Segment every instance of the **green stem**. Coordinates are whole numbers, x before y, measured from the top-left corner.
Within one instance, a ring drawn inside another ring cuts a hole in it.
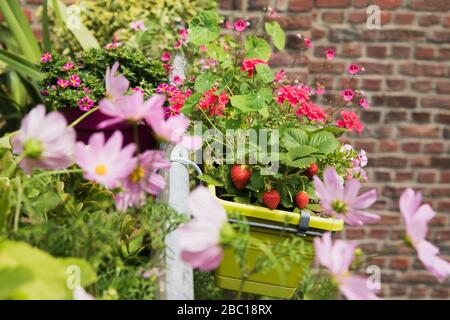
[[[19,222],[21,207],[23,191],[20,177],[18,177],[17,180],[17,201],[15,209],[14,222],[14,232],[17,233],[19,228]]]
[[[14,173],[15,172],[17,167],[20,163],[20,162],[26,158],[26,154],[24,152],[22,153],[21,153],[9,167],[6,171],[5,175],[7,178],[11,178],[11,177]]]
[[[91,114],[99,109],[99,106],[98,106],[86,112],[81,116],[77,119],[72,122],[69,126],[70,127],[74,127]]]

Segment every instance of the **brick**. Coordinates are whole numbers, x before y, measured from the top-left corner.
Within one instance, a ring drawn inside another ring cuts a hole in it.
[[[420,137],[437,138],[439,135],[439,128],[438,128],[434,126],[403,126],[398,128],[398,133],[399,137]]]
[[[398,150],[399,148],[399,144],[397,141],[391,140],[380,140],[379,145],[379,151],[382,152],[394,152]]]
[[[435,168],[439,168],[446,169],[450,167],[450,157],[438,157],[436,158],[432,158],[431,161],[431,166]],[[449,191],[448,194],[450,197],[450,193]],[[448,190],[450,191],[450,189]]]
[[[442,200],[444,201],[440,201],[437,203],[436,210],[440,212],[450,212],[450,200]],[[448,240],[450,240],[449,238]]]
[[[393,46],[392,49],[392,56],[396,58],[409,58],[411,50],[411,48],[409,47]]]
[[[392,297],[401,297],[406,296],[408,287],[407,285],[403,285],[391,284],[389,287],[389,295]]]
[[[390,42],[394,41],[399,42],[410,42],[421,41],[425,39],[425,33],[422,31],[406,29],[389,29],[391,30],[386,29],[374,30],[364,30],[362,36],[363,39],[367,41],[381,42],[382,41]]]
[[[432,82],[427,80],[428,81],[421,80],[420,81],[416,81],[411,83],[411,85],[412,89],[421,92],[428,92],[432,90]]]
[[[445,28],[450,28],[450,16],[447,16],[443,18],[443,23],[442,23]]]
[[[342,23],[344,19],[343,14],[342,12],[325,12],[323,13],[322,14],[322,21],[329,23],[334,23],[332,24],[338,23]]]
[[[413,168],[426,168],[430,166],[431,164],[431,160],[429,157],[423,156],[416,156],[410,160],[410,166]]]
[[[413,113],[412,114],[412,118],[414,122],[419,123],[429,123],[431,117],[429,113],[421,112],[415,112]]]
[[[450,2],[447,1],[449,0],[431,0],[433,1],[427,0],[411,0],[408,5],[409,8],[414,10],[423,11],[438,11],[445,12],[446,10],[450,10]]]
[[[313,6],[313,0],[291,0],[289,1],[289,5],[288,7],[289,11],[299,12],[303,12],[311,10]]]
[[[368,57],[375,58],[385,58],[387,55],[387,47],[385,46],[367,46],[366,53]]]
[[[379,6],[381,10],[390,9],[394,9],[399,8],[401,4],[401,0],[375,0],[371,2],[373,3],[371,4],[377,5]]]
[[[342,48],[340,56],[345,57],[352,58],[356,58],[361,56],[362,52],[362,47],[360,43],[356,42],[348,42],[342,44]]]
[[[444,151],[444,147],[443,143],[439,142],[435,142],[431,143],[428,143],[424,145],[424,152],[429,153],[441,153]]]
[[[423,285],[420,285],[412,287],[410,292],[409,297],[417,299],[418,298],[425,298],[428,294],[429,290],[427,286]]]
[[[369,231],[369,237],[375,239],[386,239],[389,235],[389,229],[374,228]]]
[[[415,51],[414,56],[416,59],[420,59],[425,60],[433,59],[435,54],[435,49],[430,47],[417,47]]]
[[[234,5],[235,1],[233,0],[220,0],[219,3],[219,8],[225,10],[230,10],[234,9]]]
[[[287,31],[292,30],[306,30],[310,28],[311,26],[311,17],[307,16],[294,15],[292,16],[282,16],[274,18],[269,19],[275,21],[277,21],[283,29],[283,30]]]
[[[406,81],[402,79],[386,79],[386,87],[388,91],[403,91],[406,87]]]
[[[440,182],[443,183],[450,183],[450,171],[442,171],[441,173]]]
[[[412,96],[374,96],[373,99],[373,104],[376,105],[383,105],[387,106],[391,108],[406,108],[411,109],[416,108],[417,100],[417,98]]]
[[[449,109],[450,107],[450,96],[448,97],[436,97],[430,96],[432,97],[426,97],[422,98],[421,103],[422,108],[436,108]]]
[[[268,7],[270,5],[270,1],[268,0],[251,0],[253,1],[248,1],[248,8],[251,10],[261,10]]]
[[[445,65],[429,65],[413,63],[407,63],[405,64],[399,64],[399,70],[400,74],[411,76],[419,76],[440,77],[447,77],[449,74],[449,68]]]
[[[433,183],[435,179],[436,175],[434,172],[419,172],[417,180],[422,183]]]
[[[391,181],[391,176],[390,172],[384,171],[376,171],[375,174],[375,180],[379,182],[387,182]]]
[[[421,143],[419,142],[407,142],[402,144],[402,150],[409,153],[416,153],[420,152],[421,147]]]
[[[444,31],[435,31],[427,38],[429,42],[446,44],[450,42],[450,32]]]
[[[375,143],[374,141],[370,141],[358,140],[354,144],[357,149],[364,149],[365,151],[370,153],[375,151]]]
[[[352,228],[346,230],[346,237],[349,239],[359,239],[364,238],[365,234],[365,230],[362,228]]]
[[[392,269],[397,270],[406,270],[410,268],[411,264],[411,259],[410,257],[402,256],[396,256],[398,257],[394,257],[391,259],[391,263],[390,265]]]
[[[395,179],[397,181],[401,182],[408,181],[413,179],[413,175],[412,172],[408,171],[404,171],[406,172],[396,172]],[[420,144],[419,147],[420,149]]]
[[[407,119],[407,114],[406,112],[394,111],[392,112],[390,112],[386,113],[386,115],[384,121],[387,123],[399,122],[408,120]]]
[[[439,94],[449,94],[450,96],[450,82],[437,82],[436,85],[436,92]]]
[[[443,299],[448,299],[450,296],[450,291],[448,288],[440,287],[435,287],[432,289],[431,296],[432,298]]]
[[[450,59],[450,49],[444,48],[440,48],[439,51],[439,59],[442,60],[446,60]]]
[[[361,114],[361,121],[362,119],[363,123],[370,124],[375,123],[379,123],[381,118],[381,113],[377,111],[368,111],[364,110]]]
[[[327,0],[316,0],[316,6],[320,8],[343,8],[347,7],[351,5],[351,0],[331,0],[333,1]]]
[[[371,157],[371,166],[376,167],[397,168],[402,168],[406,166],[407,160],[403,158],[397,157],[376,157],[378,158],[373,157],[372,159]]]
[[[437,114],[435,118],[435,121],[438,123],[446,124],[450,125],[450,114]]]
[[[381,88],[382,80],[378,79],[363,79],[362,89],[363,87],[365,91],[379,91]]]
[[[419,17],[418,22],[419,25],[422,26],[426,27],[439,24],[440,22],[440,18],[439,16],[434,14],[429,14],[431,15],[423,15]]]
[[[407,25],[412,24],[415,18],[415,15],[411,13],[397,13],[394,18],[394,23],[400,25]]]

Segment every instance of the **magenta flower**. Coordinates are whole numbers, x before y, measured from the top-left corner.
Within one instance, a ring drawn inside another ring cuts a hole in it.
[[[165,97],[161,95],[156,95],[152,97],[153,101],[151,105],[151,109],[146,118],[147,123],[151,126],[157,138],[162,141],[174,144],[181,143],[186,148],[192,150],[196,150],[200,148],[202,143],[201,137],[189,136],[184,136],[189,126],[189,119],[181,114],[170,117],[166,120],[165,110],[163,106],[165,99]]]
[[[163,83],[159,85],[158,86],[156,90],[157,93],[162,94],[167,92],[169,88],[169,85],[167,83]]]
[[[243,32],[250,24],[250,23],[242,19],[237,19],[234,24],[234,26],[235,30],[239,32]]]
[[[64,79],[58,79],[57,82],[57,86],[58,86],[64,89],[70,86],[71,82]]]
[[[362,70],[363,69],[359,66],[355,64],[350,64],[347,70],[350,74],[354,75],[358,73],[358,72]]]
[[[425,240],[428,232],[428,224],[435,215],[435,213],[431,207],[427,204],[421,205],[422,195],[420,192],[415,193],[413,189],[408,188],[401,195],[399,204],[406,226],[407,238],[407,242],[413,246],[416,250],[419,258],[426,268],[429,271],[441,282],[445,280],[450,274],[450,263],[443,259],[438,257],[439,249],[431,243]]]
[[[20,166],[26,173],[30,174],[33,168],[50,169],[64,169],[72,164],[75,145],[76,134],[73,128],[67,127],[67,123],[63,115],[57,112],[52,112],[46,115],[46,111],[44,105],[38,105],[27,114],[22,120],[20,130],[12,137],[12,145],[13,149],[16,154],[24,154],[25,158],[20,162]]]
[[[308,49],[311,48],[313,46],[311,40],[308,38],[304,38],[304,43],[307,49],[308,47]]]
[[[221,246],[221,234],[228,224],[226,212],[206,187],[200,186],[191,193],[188,202],[189,211],[193,215],[193,219],[189,223],[185,224],[178,228],[179,245],[181,250],[181,259],[194,268],[197,268],[203,271],[210,271],[215,269],[221,262],[223,255],[223,250]]]
[[[178,86],[182,85],[184,80],[180,75],[176,74],[172,76],[172,83],[173,83]]]
[[[325,54],[326,52],[326,56],[328,60],[332,60],[335,56],[335,50],[330,48],[328,49],[326,49]]]
[[[129,96],[124,96],[120,99],[120,103],[114,104],[110,99],[104,98],[99,103],[100,111],[104,114],[109,116],[112,118],[101,122],[98,126],[98,128],[105,128],[111,125],[127,121],[137,123],[142,120],[151,113],[152,105],[159,101],[156,96],[155,96],[144,102],[144,95],[140,92],[136,92]]]
[[[182,41],[179,39],[177,39],[174,45],[174,49],[179,49],[182,45]]]
[[[133,92],[138,92],[142,94],[145,94],[145,92],[142,88],[136,87],[135,87],[131,89]]]
[[[227,20],[225,23],[225,28],[231,30],[234,28],[232,24]]]
[[[89,111],[94,105],[94,101],[89,98],[90,97],[84,96],[86,97],[81,98],[77,103],[80,110],[85,111]]]
[[[284,79],[286,75],[285,69],[284,71],[283,69],[281,70],[275,74],[275,79],[274,81],[278,83],[281,83]]]
[[[171,57],[170,53],[166,51],[166,52],[163,53],[160,59],[162,60],[160,61],[166,62],[170,61]]]
[[[71,75],[69,79],[70,83],[71,86],[74,87],[79,87],[81,83],[81,80],[78,75],[74,74],[75,75]]]
[[[366,223],[372,223],[379,220],[380,216],[362,210],[369,207],[375,202],[377,197],[375,188],[358,196],[358,193],[361,186],[360,182],[355,179],[348,181],[345,186],[342,178],[337,173],[334,167],[327,167],[324,172],[324,181],[322,182],[319,177],[314,176],[314,185],[316,194],[320,199],[320,203],[327,214],[342,219],[348,224],[354,226],[360,226]]]
[[[349,88],[344,90],[340,93],[344,100],[345,101],[349,102],[350,100],[351,102],[355,95],[355,92],[351,89]]]
[[[73,62],[69,62],[65,64],[64,63],[63,70],[66,71],[70,71],[70,70],[74,69],[75,66]]]
[[[144,31],[148,30],[147,29],[143,20],[137,20],[139,21],[134,21],[130,23],[129,27],[135,31],[140,31],[138,30]]]
[[[361,134],[364,128],[364,126],[360,121],[359,117],[358,116],[355,112],[351,111],[341,111],[340,113],[342,117],[342,119],[340,119],[336,120],[337,127],[346,128],[350,131],[355,131]]]
[[[115,62],[111,69],[109,66],[106,71],[105,78],[106,97],[114,103],[120,100],[125,94],[129,87],[129,83],[127,79],[121,74],[116,76],[117,71],[119,67],[119,62]]]
[[[349,271],[350,266],[353,259],[356,245],[354,242],[347,242],[343,240],[336,240],[333,245],[331,238],[331,233],[325,233],[322,238],[315,237],[314,242],[317,262],[328,270],[336,283],[337,283],[340,291],[348,300],[375,300],[379,298],[368,288],[366,279],[360,276],[352,275]]]
[[[366,109],[369,108],[369,104],[367,99],[366,98],[362,98],[359,100],[359,104],[361,107]]]
[[[52,61],[52,57],[51,53],[47,52],[43,54],[40,57],[41,64],[42,63],[46,63]]]
[[[179,33],[182,42],[187,42],[188,36],[188,29],[184,28],[180,30]]]
[[[121,131],[116,131],[106,143],[104,134],[102,132],[96,133],[90,137],[88,145],[78,141],[76,147],[75,156],[77,164],[83,169],[85,178],[94,181],[103,185],[107,188],[112,189],[118,187],[122,179],[126,178],[133,171],[136,166],[136,159],[132,157],[136,147],[133,143],[122,148],[123,138]]]

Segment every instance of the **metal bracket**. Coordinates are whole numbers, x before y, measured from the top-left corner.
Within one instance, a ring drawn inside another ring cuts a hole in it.
[[[310,218],[310,213],[303,211],[302,210],[299,223],[297,230],[296,235],[304,237],[306,236],[309,228]]]

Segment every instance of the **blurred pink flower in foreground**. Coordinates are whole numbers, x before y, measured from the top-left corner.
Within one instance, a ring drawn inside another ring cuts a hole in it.
[[[100,101],[99,106],[102,113],[112,117],[112,119],[105,120],[98,125],[98,128],[104,128],[114,124],[126,121],[137,123],[150,114],[154,104],[159,101],[156,95],[144,102],[144,96],[139,90],[128,96],[124,96],[120,99],[120,103],[115,104],[110,100],[105,98]]]
[[[308,49],[311,48],[313,46],[311,40],[308,38],[304,38],[304,43],[307,49],[308,47]]]
[[[164,142],[175,144],[181,143],[186,148],[190,150],[196,150],[200,148],[202,143],[201,137],[191,136],[186,136],[185,133],[189,126],[189,119],[181,114],[169,117],[166,121],[165,110],[163,106],[165,97],[161,95],[156,95],[151,98],[155,100],[151,105],[151,109],[146,118],[147,123],[151,126],[157,138]]]
[[[221,234],[225,226],[229,226],[227,223],[227,216],[225,210],[218,202],[206,187],[201,186],[191,192],[188,202],[189,211],[193,215],[193,219],[188,223],[181,226],[178,230],[178,236],[182,260],[194,268],[197,268],[203,271],[209,271],[215,269],[221,262],[223,255],[223,250],[220,244],[221,238]]]
[[[105,144],[105,135],[101,132],[95,134],[90,137],[88,146],[79,141],[76,146],[75,156],[77,164],[83,169],[85,178],[94,181],[103,185],[107,188],[112,189],[118,187],[121,180],[127,177],[134,169],[136,165],[136,159],[132,157],[136,148],[134,144],[129,144],[122,149],[123,137],[121,131],[116,131]]]
[[[331,233],[325,233],[322,238],[315,238],[314,243],[317,262],[328,269],[334,279],[337,283],[342,294],[349,300],[375,300],[379,298],[368,288],[366,279],[362,277],[353,275],[349,272],[349,268],[354,257],[355,247],[355,243],[342,240],[336,240],[333,245],[331,238]]]
[[[73,128],[67,126],[67,122],[63,115],[57,112],[52,112],[46,115],[46,111],[44,105],[38,105],[27,114],[22,120],[20,130],[12,137],[12,145],[13,149],[16,154],[22,154],[26,157],[21,161],[19,165],[26,173],[30,174],[33,168],[50,169],[64,169],[72,164],[75,145],[76,134]]]
[[[439,249],[425,239],[428,231],[428,224],[435,215],[435,213],[431,207],[427,204],[420,205],[422,200],[422,194],[419,192],[415,193],[413,189],[409,188],[402,193],[400,200],[400,209],[406,225],[407,237],[407,242],[413,246],[416,250],[419,258],[426,268],[429,271],[440,281],[444,281],[450,274],[450,263],[443,259],[438,257]]]
[[[137,165],[134,169],[122,182],[123,191],[115,196],[116,207],[120,210],[124,211],[129,207],[139,207],[145,204],[145,199],[146,193],[156,196],[165,188],[165,180],[157,171],[161,169],[166,169],[170,167],[170,163],[165,158],[164,151],[156,150],[149,150],[141,154],[138,159]]]
[[[112,103],[114,103],[121,99],[129,88],[129,82],[122,74],[116,75],[117,71],[119,67],[119,63],[115,62],[111,69],[109,66],[106,71],[105,78],[105,83],[106,93],[107,99],[111,100]]]
[[[344,181],[337,173],[334,167],[327,167],[324,172],[324,182],[321,181],[319,177],[314,176],[314,186],[316,191],[316,195],[320,198],[320,203],[327,214],[331,215],[344,220],[348,224],[354,226],[360,226],[366,223],[372,223],[379,220],[380,216],[362,210],[371,206],[376,201],[377,197],[375,188],[358,196],[358,193],[361,186],[360,182],[355,179],[349,180],[344,187]]]

